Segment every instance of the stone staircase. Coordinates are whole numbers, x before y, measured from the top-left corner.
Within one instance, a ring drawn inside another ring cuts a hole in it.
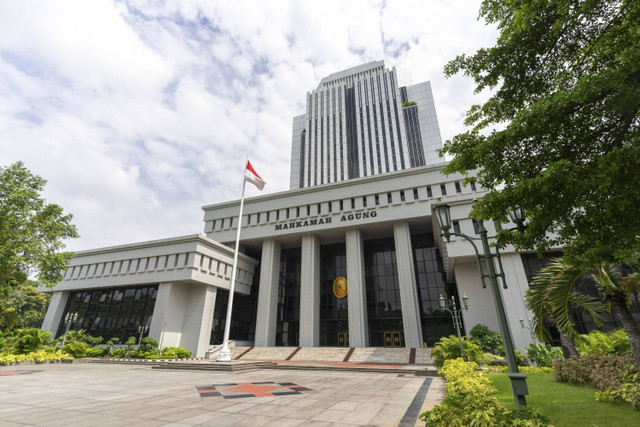
[[[248,351],[248,347],[235,347],[231,349],[232,353],[232,359],[234,360],[244,352],[246,352],[239,360],[246,361],[252,360],[257,361],[286,360],[296,349],[296,347],[255,347]]]
[[[232,360],[249,361],[279,361],[290,360],[294,362],[310,361],[325,362],[344,362],[346,356],[351,353],[347,361],[352,363],[393,364],[411,364],[411,353],[414,352],[414,365],[433,365],[431,357],[431,349],[419,348],[412,349],[408,348],[382,348],[378,347],[356,348],[351,349],[346,347],[304,347],[296,351],[297,347],[231,347]]]
[[[350,349],[346,347],[304,347],[290,360],[297,361],[323,361],[342,362]]]

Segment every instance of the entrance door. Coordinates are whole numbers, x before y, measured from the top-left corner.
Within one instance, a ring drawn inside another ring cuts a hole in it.
[[[347,332],[339,332],[338,335],[338,346],[341,347],[349,347],[349,333]]]
[[[385,347],[404,347],[404,343],[403,336],[402,332],[394,331],[384,331],[384,343]]]

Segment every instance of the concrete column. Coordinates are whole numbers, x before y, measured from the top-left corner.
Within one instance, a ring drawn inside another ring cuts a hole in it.
[[[184,313],[189,293],[189,285],[182,283],[160,283],[156,300],[149,332],[149,335],[157,340],[162,347],[175,346],[180,346],[182,332],[185,313]]]
[[[204,357],[209,347],[213,320],[213,314],[217,292],[216,288],[209,285],[193,284],[189,286],[189,292],[184,311],[184,318],[180,342],[180,347],[193,351],[192,357]]]
[[[348,311],[349,333],[349,341],[351,347],[368,347],[368,324],[365,281],[364,256],[364,252],[362,235],[360,229],[352,229],[345,232],[346,244],[346,256],[347,270],[348,292]]]
[[[51,332],[54,337],[63,318],[64,312],[69,296],[69,291],[61,291],[59,292],[53,292],[51,300],[47,310],[41,329]]]
[[[275,346],[275,341],[277,317],[277,305],[280,270],[280,263],[281,247],[280,243],[271,239],[263,241],[259,287],[257,315],[256,321],[255,346],[263,347],[270,346]]]
[[[300,317],[300,346],[305,347],[319,347],[319,316],[320,294],[320,245],[319,238],[314,235],[306,235],[302,237],[301,262]]]
[[[527,311],[525,303],[525,295],[526,291],[529,287],[524,267],[519,253],[513,252],[511,253],[501,254],[505,277],[508,288],[504,289],[500,280],[499,281],[505,307],[506,315],[513,341],[514,347],[519,350],[526,348],[529,344],[533,343],[530,332],[526,327],[532,327],[528,322],[528,317],[533,317],[531,312]],[[520,322],[520,318],[524,319],[524,328]]]
[[[422,348],[423,344],[417,288],[414,267],[414,261],[409,224],[405,223],[397,223],[393,226],[396,252],[399,286],[402,312],[405,346],[408,347]]]

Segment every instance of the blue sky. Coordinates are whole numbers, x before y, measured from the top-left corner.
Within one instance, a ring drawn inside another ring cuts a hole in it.
[[[203,227],[201,206],[239,198],[244,155],[248,152],[255,169],[267,182],[264,193],[288,189],[292,118],[304,111],[305,94],[328,74],[369,61],[386,59],[412,71],[414,82],[431,80],[443,141],[463,130],[464,111],[472,104],[484,101],[486,94],[473,96],[473,82],[460,76],[445,80],[442,67],[457,55],[493,45],[497,31],[476,20],[479,0],[438,1],[239,1],[183,0],[179,2],[83,0],[0,0],[0,166],[22,160],[32,171],[48,180],[45,196],[72,214],[82,237],[67,244],[71,251],[202,232]],[[247,196],[260,194],[252,187]]]

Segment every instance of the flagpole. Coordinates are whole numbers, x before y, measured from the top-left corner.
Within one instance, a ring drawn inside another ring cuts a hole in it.
[[[240,203],[240,209],[238,219],[238,223],[232,271],[225,325],[223,344],[222,350],[218,353],[217,360],[219,362],[231,361],[231,352],[228,345],[234,293],[237,265],[239,242],[242,223],[242,218],[244,197],[246,181],[246,174],[248,158],[248,154],[247,153],[245,160],[243,172],[243,180]]]

